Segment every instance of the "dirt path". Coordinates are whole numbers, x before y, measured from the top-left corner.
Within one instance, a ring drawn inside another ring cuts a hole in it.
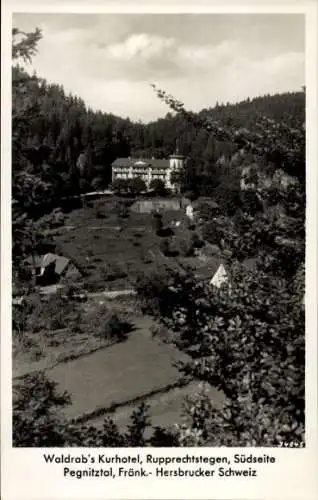
[[[123,296],[136,295],[136,291],[132,289],[127,289],[123,290],[114,290],[112,291],[106,290],[98,292],[88,292],[86,297],[91,298],[102,297],[111,299],[116,298]],[[43,295],[49,295],[54,294],[59,290],[63,290],[64,286],[59,284],[55,284],[53,285],[49,285],[45,287],[42,288],[40,292]]]

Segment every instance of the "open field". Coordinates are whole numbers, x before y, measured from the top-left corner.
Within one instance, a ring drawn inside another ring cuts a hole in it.
[[[109,321],[115,318],[127,325],[128,330],[135,328],[132,323],[139,312],[135,297],[129,295],[109,298],[104,294],[89,294],[86,303],[79,303],[75,301],[62,299],[52,291],[44,302],[38,293],[28,297],[28,303],[33,303],[33,308],[25,318],[21,310],[14,308],[13,313],[14,321],[20,325],[20,335],[15,327],[13,331],[13,377],[21,377],[28,373],[40,370],[46,370],[60,363],[64,363],[118,342],[118,338],[115,338],[108,334]]]
[[[163,238],[156,235],[153,225],[153,218],[151,214],[133,212],[128,205],[132,201],[113,197],[99,200],[89,203],[89,206],[74,210],[66,216],[64,225],[54,232],[54,241],[57,245],[56,252],[69,257],[79,264],[86,274],[85,281],[86,286],[89,291],[114,290],[131,288],[138,274],[153,271],[159,266],[153,252],[157,255]],[[186,218],[183,210],[165,212],[163,217],[164,225],[168,225],[171,220],[184,220],[184,227],[177,230],[178,237],[183,233],[189,237],[188,231],[185,226]],[[170,267],[174,265],[173,259],[163,259]]]
[[[95,353],[55,367],[47,372],[48,376],[58,383],[60,391],[67,390],[72,396],[72,405],[65,409],[67,417],[74,418],[92,414],[109,408],[114,404],[118,405],[153,392],[167,388],[177,383],[179,379],[179,373],[174,364],[177,360],[187,359],[185,355],[175,349],[172,345],[164,344],[152,337],[150,330],[152,319],[145,316],[135,323],[136,328],[126,341],[95,352]]]
[[[150,414],[153,425],[170,426],[180,421],[184,399],[198,390],[196,382],[183,386],[180,382],[180,373],[173,363],[188,358],[171,344],[163,343],[152,335],[150,331],[155,322],[152,318],[140,315],[135,295],[117,297],[115,291],[121,290],[131,293],[137,276],[143,272],[148,274],[166,266],[172,270],[180,270],[180,265],[189,265],[194,268],[201,263],[197,257],[167,257],[162,253],[160,245],[164,238],[157,235],[154,227],[152,214],[132,212],[126,200],[113,197],[93,201],[81,208],[76,209],[66,215],[63,226],[52,231],[57,253],[70,258],[86,273],[83,280],[88,295],[86,303],[58,304],[53,307],[55,293],[47,295],[46,302],[36,306],[32,324],[37,327],[36,331],[29,330],[30,335],[25,335],[34,342],[27,350],[15,350],[13,369],[13,377],[21,377],[32,371],[44,370],[49,378],[57,382],[59,391],[67,391],[71,396],[72,404],[64,410],[66,417],[99,426],[103,423],[105,415],[111,414],[121,428],[125,428],[133,410],[141,400],[150,405]],[[99,308],[104,308],[131,323],[131,330],[124,341],[96,336],[95,331],[99,326]],[[170,240],[178,243],[183,239],[191,239],[192,234],[188,227],[188,222],[183,210],[163,212],[163,227],[168,227],[173,220],[181,220],[181,225],[173,230]],[[65,328],[50,327],[50,317],[59,314],[59,321]],[[217,390],[212,394],[220,403],[222,399]],[[42,314],[45,320],[40,329],[37,325]],[[89,320],[90,314],[97,319],[92,325]],[[35,352],[39,360],[31,359]],[[51,292],[59,288],[53,285]],[[108,295],[114,291],[114,299]]]
[[[151,421],[153,427],[159,426],[165,428],[172,427],[177,423],[181,423],[183,416],[183,411],[185,399],[199,392],[201,389],[200,383],[193,382],[182,387],[176,387],[149,397],[145,398],[144,402],[149,405],[149,414]],[[118,407],[113,413],[108,414],[116,423],[120,429],[125,430],[130,423],[130,417],[134,409],[134,405],[129,404]],[[209,392],[216,406],[220,407],[224,399],[223,394],[211,387]],[[99,428],[103,426],[105,415],[100,416],[86,421],[87,425],[93,425]]]
[[[66,328],[49,332],[40,332],[32,336],[27,336],[26,339],[31,341],[28,350],[24,349],[16,349],[13,358],[13,378],[19,378],[29,373],[42,370],[46,370],[60,364],[106,347],[112,343],[109,339],[104,340],[94,336],[89,332],[72,332]],[[34,360],[34,351],[38,351],[38,360]]]

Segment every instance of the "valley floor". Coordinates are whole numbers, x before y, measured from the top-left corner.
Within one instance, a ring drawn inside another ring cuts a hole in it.
[[[152,329],[155,324],[153,318],[140,315],[133,291],[134,280],[140,272],[157,270],[159,265],[180,266],[175,260],[164,257],[159,249],[161,238],[157,236],[151,224],[152,215],[129,212],[124,218],[119,212],[117,201],[108,199],[99,201],[91,206],[75,210],[66,216],[63,227],[51,231],[61,254],[75,260],[88,274],[87,301],[79,306],[82,312],[94,311],[105,304],[110,311],[125,316],[131,325],[131,330],[125,340],[121,342],[96,337],[93,326],[87,323],[77,332],[66,324],[64,329],[43,329],[29,334],[29,341],[39,348],[39,359],[35,360],[30,357],[35,348],[16,350],[13,361],[13,376],[15,380],[35,371],[45,371],[47,376],[58,384],[58,392],[67,391],[71,396],[71,403],[65,410],[65,418],[100,426],[106,415],[111,415],[121,428],[126,427],[131,413],[142,400],[150,405],[150,414],[153,425],[170,426],[180,421],[185,397],[199,391],[199,385],[193,382],[185,386],[180,381],[180,373],[175,365],[175,361],[186,360],[186,356],[171,344],[163,342],[152,335]],[[188,238],[188,231],[183,211],[177,211],[170,214],[164,213],[165,224],[174,219],[184,220],[178,233]],[[46,287],[48,304],[60,287]],[[219,392],[211,388],[213,397],[220,405],[224,397]],[[119,298],[118,290],[127,295]],[[47,306],[39,305],[41,312]],[[37,326],[37,316],[33,322]]]

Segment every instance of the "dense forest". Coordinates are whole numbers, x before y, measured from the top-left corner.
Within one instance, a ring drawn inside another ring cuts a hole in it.
[[[45,201],[58,205],[62,197],[107,186],[111,179],[111,163],[118,156],[166,156],[172,153],[178,138],[180,150],[191,159],[180,179],[184,190],[210,197],[218,202],[220,213],[217,218],[209,206],[201,207],[202,231],[205,240],[219,246],[232,276],[231,290],[209,290],[191,274],[143,277],[138,284],[138,294],[152,314],[169,322],[171,329],[177,332],[179,348],[193,350],[193,360],[178,367],[185,376],[204,380],[221,389],[227,397],[223,410],[217,410],[207,396],[200,396],[190,404],[189,423],[172,436],[162,430],[155,445],[269,445],[304,440],[304,334],[305,192],[305,91],[256,98],[236,104],[221,105],[195,113],[186,111],[182,103],[158,89],[153,89],[171,110],[166,117],[148,124],[137,123],[108,114],[89,110],[80,98],[65,94],[61,86],[49,84],[36,75],[30,75],[17,64],[19,58],[27,59],[33,55],[41,33],[37,30],[13,45],[13,154],[14,242],[13,257],[17,266],[22,255],[35,249],[37,237],[33,224],[37,208]],[[114,423],[108,423],[103,438],[99,438],[103,446],[144,445],[144,409],[135,418],[129,439],[120,435]],[[91,442],[87,429],[72,435],[54,423],[59,443]],[[241,184],[243,168],[248,168],[250,188],[242,193]],[[257,271],[248,271],[239,267],[243,261],[251,258],[256,261]],[[24,416],[19,414],[22,431],[26,428]],[[42,381],[43,392],[54,389]],[[171,285],[177,292],[171,294]],[[185,316],[182,322],[175,318]]]
[[[12,70],[13,92],[13,112],[14,148],[19,142],[20,153],[23,152],[23,162],[17,162],[14,149],[13,174],[13,198],[25,205],[41,202],[41,189],[45,189],[45,200],[54,199],[58,204],[58,198],[81,192],[107,187],[111,180],[111,163],[118,157],[136,156],[141,157],[165,157],[174,152],[177,139],[181,152],[189,157],[188,169],[192,172],[191,180],[200,194],[211,195],[223,174],[216,164],[220,158],[230,161],[238,147],[230,141],[220,140],[206,130],[197,128],[180,113],[168,113],[166,117],[147,124],[137,123],[104,112],[93,112],[78,96],[66,95],[61,85],[49,83],[35,74],[30,75],[16,63]],[[248,130],[257,131],[258,120],[265,116],[269,120],[284,122],[286,126],[295,127],[304,122],[304,92],[259,97],[236,104],[218,105],[212,109],[205,109],[198,113],[198,118],[207,119],[221,123],[237,131],[243,127]],[[36,186],[26,199],[21,185],[21,174],[25,177],[25,173],[29,173],[29,184],[33,175],[36,180]],[[21,122],[21,112],[25,113]]]

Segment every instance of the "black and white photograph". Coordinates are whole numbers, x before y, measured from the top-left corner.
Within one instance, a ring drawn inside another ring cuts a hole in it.
[[[12,15],[12,211],[12,443],[15,448],[273,447],[305,448],[305,364],[306,128],[305,15],[294,13],[123,13],[18,13]]]

